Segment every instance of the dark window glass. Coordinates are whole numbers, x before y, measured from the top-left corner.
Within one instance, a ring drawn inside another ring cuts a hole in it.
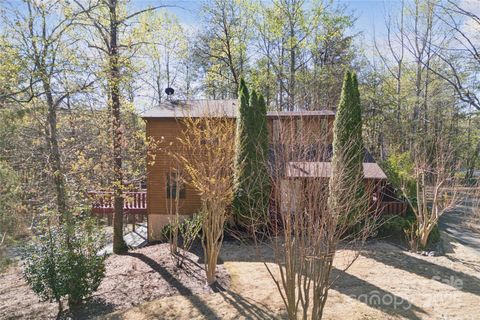
[[[181,200],[185,198],[185,185],[182,178],[180,173],[176,172],[171,172],[167,174],[166,184],[167,198],[169,199],[173,199],[177,196],[177,192],[178,192],[178,196]]]

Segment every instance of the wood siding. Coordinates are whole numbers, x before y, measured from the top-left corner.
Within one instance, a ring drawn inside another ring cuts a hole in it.
[[[185,127],[180,120],[173,118],[147,118],[146,123],[146,133],[147,139],[155,141],[155,152],[149,151],[147,166],[147,196],[148,230],[148,241],[160,241],[162,228],[168,223],[175,213],[176,208],[173,199],[167,199],[167,174],[173,170],[181,170],[176,162],[167,155],[166,151],[172,151],[177,152],[183,150],[178,140]],[[270,133],[270,142],[274,143],[275,132],[271,133],[276,126],[296,134],[302,134],[309,132],[309,136],[317,137],[327,136],[326,143],[332,143],[333,116],[318,116],[314,117],[268,117],[268,129]],[[187,183],[184,199],[179,199],[178,213],[183,217],[187,217],[197,212],[201,204],[199,194]],[[299,137],[292,136],[293,140]],[[311,136],[311,132],[316,133]]]
[[[325,144],[332,144],[333,140],[333,128],[334,116],[316,116],[314,117],[311,116],[307,117],[269,117],[267,123],[269,134],[269,144],[285,143],[289,144],[298,141],[302,141],[302,143],[307,144],[309,139],[322,139]],[[291,141],[285,141],[287,137],[291,139]]]
[[[182,149],[178,139],[181,135],[185,125],[173,118],[160,118],[147,120],[146,131],[147,139],[153,139],[154,150],[150,151],[148,156],[147,167],[147,199],[148,203],[147,208],[149,227],[149,241],[159,240],[163,226],[169,222],[169,218],[175,213],[176,208],[174,199],[167,199],[167,176],[170,172],[181,170],[175,160],[171,157],[167,155],[167,151],[177,152]],[[178,211],[180,215],[185,216],[193,214],[200,207],[200,197],[190,185],[185,184],[185,199],[179,199]]]

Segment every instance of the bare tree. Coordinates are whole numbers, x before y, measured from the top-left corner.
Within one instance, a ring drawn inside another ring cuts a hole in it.
[[[267,268],[275,282],[286,307],[289,319],[321,319],[330,288],[333,281],[330,277],[336,252],[341,245],[349,249],[350,254],[345,257],[343,268],[347,269],[356,259],[362,244],[373,229],[374,213],[368,213],[368,196],[376,186],[372,183],[366,186],[368,190],[361,198],[352,196],[360,186],[364,185],[363,175],[345,177],[352,174],[348,168],[350,159],[348,150],[343,150],[337,157],[339,165],[335,167],[335,182],[329,178],[332,173],[332,164],[328,160],[330,151],[325,142],[331,132],[326,128],[318,133],[310,129],[316,127],[321,128],[321,122],[309,121],[305,119],[298,119],[305,127],[300,136],[292,118],[291,121],[279,121],[276,134],[280,143],[273,150],[273,161],[271,165],[272,197],[275,204],[276,214],[272,216],[271,231],[270,235],[275,255],[275,262],[278,267],[278,277],[274,270],[266,264]],[[333,201],[329,200],[332,195],[339,196],[342,201]]]
[[[379,47],[376,39],[374,39],[374,43],[375,49],[388,72],[395,80],[396,84],[395,89],[395,100],[396,108],[395,113],[397,120],[394,124],[398,127],[396,129],[399,137],[403,137],[403,126],[402,122],[398,120],[401,119],[403,107],[403,100],[402,91],[405,54],[405,27],[404,23],[405,17],[405,5],[404,0],[402,0],[401,5],[400,17],[398,21],[392,22],[391,16],[389,15],[385,23],[387,34],[387,44],[389,56],[393,57],[394,65],[390,66],[388,58]],[[383,138],[383,131],[379,135]]]
[[[443,63],[441,68],[430,67],[432,71],[452,86],[459,99],[476,110],[480,110],[480,98],[478,90],[478,80],[475,76],[480,68],[480,45],[477,31],[480,26],[480,16],[456,1],[447,0],[445,4],[441,3],[437,4],[440,10],[437,14],[438,18],[444,22],[452,35],[453,39],[453,43],[447,46],[441,46],[436,51],[436,55]]]
[[[433,229],[438,223],[440,217],[458,204],[459,200],[458,188],[459,182],[455,175],[459,165],[454,157],[455,155],[453,146],[451,141],[439,134],[436,141],[425,143],[425,141],[417,142],[416,146],[416,151],[413,156],[414,166],[413,176],[415,181],[416,189],[416,198],[413,199],[408,195],[406,187],[402,188],[403,192],[413,211],[416,217],[416,221],[409,233],[412,250],[416,251],[420,248],[424,249],[427,247],[430,234]],[[432,147],[436,149],[435,151],[431,150]]]
[[[250,37],[248,25],[249,18],[244,7],[245,3],[242,1],[228,0],[212,0],[206,2],[202,9],[205,22],[205,28],[201,33],[196,47],[196,51],[206,72],[206,87],[207,93],[214,98],[236,98],[241,78],[247,66],[248,61],[247,52],[247,45]]]
[[[207,282],[211,286],[215,285],[216,279],[215,275],[218,256],[222,245],[224,234],[224,225],[229,213],[228,209],[233,198],[234,178],[233,179],[235,147],[232,141],[234,141],[235,125],[232,119],[224,117],[224,115],[211,112],[199,118],[188,117],[183,120],[184,130],[178,142],[181,146],[180,151],[171,155],[178,160],[187,175],[187,180],[199,193],[201,200],[202,230],[202,244],[204,251]]]

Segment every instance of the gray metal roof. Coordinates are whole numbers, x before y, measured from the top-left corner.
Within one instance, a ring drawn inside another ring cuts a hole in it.
[[[187,100],[167,101],[160,104],[160,106],[154,107],[143,114],[141,118],[174,118],[210,116],[226,117],[235,118],[237,113],[238,99],[220,100],[205,100]],[[335,112],[331,110],[317,110],[315,111],[269,111],[267,114],[268,117],[297,117],[320,116],[334,116]]]
[[[299,117],[318,116],[334,116],[335,112],[332,110],[304,110],[302,111],[269,111],[267,114],[268,117]]]
[[[230,100],[188,100],[168,101],[160,104],[160,106],[154,107],[143,114],[141,118],[172,118],[195,117],[200,117],[208,115],[212,116],[235,117],[238,103],[236,99]]]
[[[329,178],[331,175],[331,162],[289,162],[286,169],[286,174],[288,178],[307,178],[312,177]],[[364,177],[368,179],[387,179],[386,175],[377,163],[363,163]]]

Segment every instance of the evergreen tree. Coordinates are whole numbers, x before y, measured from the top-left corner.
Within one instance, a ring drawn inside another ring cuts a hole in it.
[[[345,76],[342,91],[341,98],[334,122],[333,139],[332,174],[330,181],[330,206],[333,210],[337,210],[344,203],[346,198],[351,197],[353,192],[359,200],[359,206],[363,205],[361,200],[364,194],[362,176],[363,178],[363,161],[364,151],[362,135],[362,126],[360,97],[356,75],[347,70]],[[355,214],[356,209],[344,216],[350,217]],[[357,186],[356,190],[352,190],[352,186]]]
[[[236,134],[235,175],[235,187],[233,204],[233,208],[235,216],[235,219],[238,223],[239,217],[244,213],[247,196],[247,186],[250,174],[250,166],[248,161],[251,157],[249,130],[250,129],[249,120],[249,111],[250,95],[244,79],[241,79],[239,90],[239,100],[240,104],[237,112],[236,125]]]
[[[255,210],[258,217],[262,218],[260,222],[266,222],[268,218],[268,212],[271,188],[269,174],[268,170],[269,154],[267,118],[267,112],[266,103],[264,97],[260,94],[258,98],[258,102],[256,105],[255,115],[256,141],[256,151],[257,153],[256,158],[255,173],[258,191],[255,196],[256,200]]]
[[[263,96],[258,96],[254,89],[250,94],[243,78],[240,84],[239,96],[240,104],[237,117],[236,148],[235,175],[236,180],[233,207],[236,223],[251,230],[253,225],[257,225],[266,221],[265,218],[268,211],[268,202],[270,192],[267,168],[268,158],[268,135],[266,117],[266,105]]]

